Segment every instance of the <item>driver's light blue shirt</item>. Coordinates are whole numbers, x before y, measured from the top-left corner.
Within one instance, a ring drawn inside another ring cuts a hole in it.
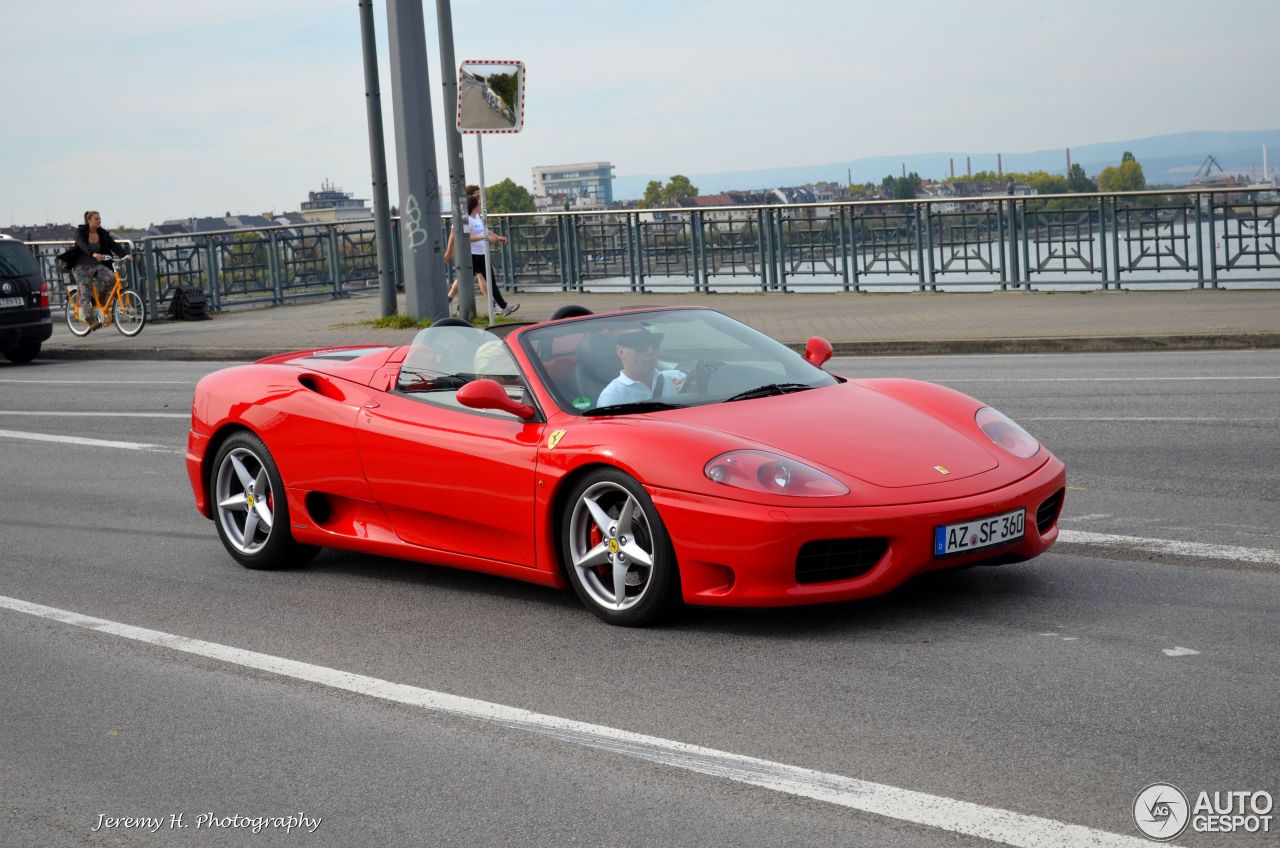
[[[649,384],[631,379],[623,372],[606,386],[599,398],[597,406],[601,407],[648,400],[654,397],[654,388],[660,375],[664,378],[660,397],[667,397],[677,394],[679,390],[678,381],[682,381],[687,376],[681,371],[673,369],[655,372],[653,379]]]

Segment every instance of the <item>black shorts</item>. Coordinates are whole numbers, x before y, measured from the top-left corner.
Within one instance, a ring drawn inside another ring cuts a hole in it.
[[[476,274],[485,275],[487,280],[486,259],[486,254],[472,254],[471,256],[473,272]]]

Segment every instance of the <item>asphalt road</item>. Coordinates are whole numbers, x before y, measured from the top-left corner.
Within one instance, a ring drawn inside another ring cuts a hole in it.
[[[671,627],[639,631],[605,627],[564,593],[470,573],[328,551],[302,571],[258,574],[236,566],[192,505],[181,458],[193,381],[219,364],[63,362],[0,368],[0,596],[361,675],[1137,838],[1130,807],[1144,785],[1167,780],[1186,790],[1280,790],[1277,727],[1280,513],[1280,352],[1254,352],[836,360],[831,370],[850,376],[889,374],[930,378],[983,398],[1021,422],[1067,461],[1070,487],[1062,527],[1083,535],[1029,564],[935,576],[873,601],[799,610],[692,610]],[[0,845],[67,845],[985,845],[983,840],[520,729],[374,698],[104,633],[0,607]],[[314,831],[195,829],[200,814],[322,817]],[[1274,844],[1271,836],[1185,834],[1179,845]],[[160,816],[163,832],[97,827],[101,816]],[[16,438],[15,432],[153,445],[142,450]],[[1201,545],[1172,554],[1144,540],[1174,540]],[[1139,541],[1095,545],[1089,533]]]

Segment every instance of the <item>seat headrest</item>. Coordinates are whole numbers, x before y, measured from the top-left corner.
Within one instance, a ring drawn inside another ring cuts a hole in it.
[[[605,384],[613,380],[621,370],[622,364],[617,352],[617,339],[608,333],[595,333],[585,338],[578,350],[578,364],[588,375]]]

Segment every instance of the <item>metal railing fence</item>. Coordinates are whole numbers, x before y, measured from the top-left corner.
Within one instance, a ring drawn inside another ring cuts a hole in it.
[[[1280,282],[1280,190],[1235,188],[1165,191],[850,202],[814,204],[492,215],[491,227],[510,241],[492,250],[492,272],[509,291],[836,291],[1073,288],[1114,288],[1154,285],[1208,288],[1269,286]],[[373,220],[144,237],[132,246],[142,259],[131,272],[154,317],[161,316],[178,285],[201,286],[215,311],[240,304],[280,304],[306,297],[341,297],[378,290],[377,253]],[[49,280],[64,280],[55,263],[66,242],[34,242]],[[395,239],[397,281],[403,279],[399,237]],[[52,300],[60,303],[63,286],[53,286]],[[442,219],[442,237],[447,237],[449,221]]]

